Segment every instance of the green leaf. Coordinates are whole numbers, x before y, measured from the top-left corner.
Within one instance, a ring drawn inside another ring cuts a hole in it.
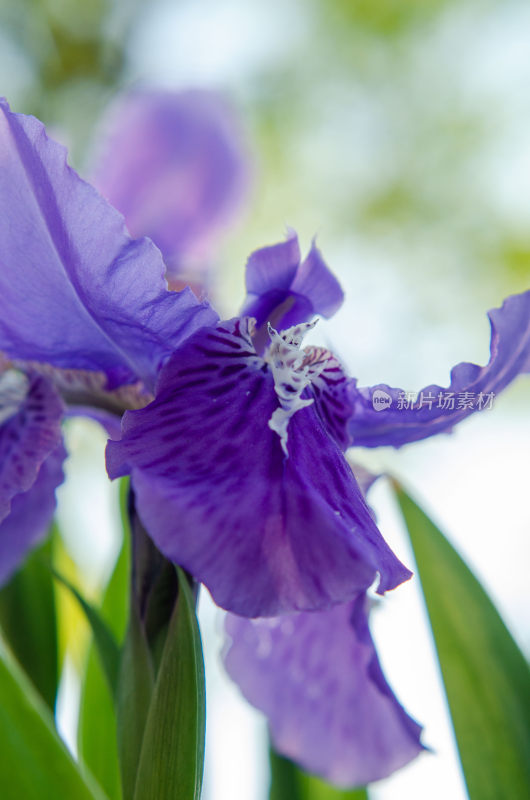
[[[79,714],[78,733],[78,747],[79,759],[95,778],[111,800],[121,800],[121,781],[118,754],[116,713],[113,700],[108,683],[103,672],[100,659],[94,646],[90,646],[82,686]]]
[[[112,800],[121,800],[121,782],[118,756],[117,725],[113,698],[103,672],[95,646],[90,646],[82,687],[78,731],[78,747],[80,758]],[[111,577],[104,594],[100,611],[102,617],[112,631],[118,642],[122,641],[127,623],[129,594],[128,585],[130,563],[130,540],[126,524],[121,550]],[[120,495],[126,494],[128,480],[123,479],[120,486]]]
[[[497,800],[501,798],[530,798],[530,674],[527,663],[487,594],[461,558],[433,523],[400,486],[395,485],[397,496],[411,539],[436,646],[470,800]]]
[[[271,777],[269,796],[269,800],[304,800],[302,789],[299,782],[299,769],[293,762],[277,753],[272,746],[269,749],[270,778]]]
[[[306,773],[290,760],[278,754],[271,746],[269,751],[271,778],[269,800],[368,800],[367,790],[363,788],[353,789],[339,789],[330,785],[316,777]]]
[[[2,800],[57,800],[61,798],[71,798],[77,800],[105,800],[105,795],[89,776],[83,775],[55,731],[52,716],[41,698],[14,659],[0,642],[0,783]]]
[[[129,613],[129,618],[122,656],[117,698],[117,740],[123,796],[128,799],[133,798],[136,781],[136,777],[145,727],[154,685],[154,668],[145,633],[140,617],[139,607],[135,593],[134,567],[130,570]],[[120,506],[124,540],[129,541],[131,568],[134,563],[135,556],[132,545],[131,514],[133,507],[133,497],[130,490],[129,481],[124,481],[120,488]]]
[[[173,563],[167,560],[155,546],[151,538],[146,531],[136,511],[134,504],[134,494],[130,493],[127,510],[131,532],[131,559],[132,563],[131,582],[131,603],[135,604],[147,642],[156,673],[161,659],[166,636],[178,593],[178,578]]]
[[[51,538],[46,543],[29,556],[22,567],[0,591],[0,622],[4,635],[19,663],[23,668],[49,707],[54,710],[58,680],[58,668],[57,625],[53,580],[48,566],[51,556]]]
[[[204,668],[200,635],[196,617],[194,600],[185,575],[177,566],[179,584],[178,597],[170,622],[147,720],[138,770],[134,800],[200,800],[204,759],[205,703]]]
[[[55,578],[67,588],[75,597],[83,610],[92,630],[104,671],[112,693],[116,694],[120,667],[120,650],[113,635],[95,607],[88,603],[80,593],[67,579],[52,568],[52,572]]]
[[[316,777],[301,772],[300,777],[300,784],[302,788],[303,796],[304,800],[367,800],[368,796],[366,789],[362,788],[352,789],[340,789],[328,784]]]
[[[116,640],[121,643],[125,635],[129,613],[129,587],[130,565],[130,536],[127,517],[124,518],[126,499],[129,488],[129,479],[122,479],[120,483],[120,504],[122,511],[122,524],[123,532],[121,548],[112,574],[105,591],[101,607],[101,615],[111,630]]]
[[[154,669],[145,634],[139,616],[136,603],[131,602],[129,625],[123,649],[117,699],[117,716],[118,746],[123,794],[124,798],[133,798],[144,733],[154,686]]]

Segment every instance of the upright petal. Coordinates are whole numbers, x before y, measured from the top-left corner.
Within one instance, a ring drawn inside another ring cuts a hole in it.
[[[0,378],[0,521],[6,518],[11,509],[11,502],[16,495],[26,492],[33,486],[43,463],[61,443],[61,431],[60,424],[63,411],[62,403],[49,381],[42,376],[34,374],[27,376],[11,370],[2,374]]]
[[[134,237],[148,235],[161,250],[168,267],[168,277],[173,279],[190,268],[190,260],[201,258],[205,263],[222,226],[230,222],[241,206],[246,193],[249,172],[242,133],[233,109],[220,94],[202,90],[190,90],[181,92],[138,91],[121,98],[111,110],[108,122],[108,137],[101,147],[101,158],[95,172],[95,184],[102,193],[125,217],[127,226]]]
[[[133,240],[127,235],[122,217],[66,164],[66,150],[46,136],[43,125],[35,118],[11,113],[5,101],[0,101],[0,349],[13,358],[48,362],[58,367],[105,371],[110,386],[141,380],[152,387],[159,365],[186,336],[204,324],[215,324],[217,317],[206,304],[199,304],[189,289],[180,293],[169,292],[163,277],[165,268],[158,250],[149,240]]]
[[[315,315],[319,314],[327,318],[333,315],[343,302],[343,293],[339,283],[327,266],[314,242],[306,259],[302,263],[297,234],[289,228],[286,240],[278,244],[262,248],[252,253],[247,262],[246,271],[246,281],[247,295],[241,313],[256,318],[258,330],[268,321],[277,329],[284,329],[312,319]]]
[[[327,318],[333,316],[343,303],[344,293],[338,281],[325,262],[320,251],[316,246],[315,241],[313,241],[310,252],[300,266],[291,286],[292,291],[305,297],[311,302],[315,313]]]
[[[28,491],[17,495],[12,499],[10,512],[0,524],[0,585],[7,581],[12,574],[22,562],[30,550],[34,547],[46,536],[51,524],[56,505],[55,491],[64,479],[62,465],[67,453],[60,443],[41,465],[36,480]]]
[[[312,405],[298,410],[289,421],[289,457],[284,457],[279,437],[267,424],[279,405],[269,367],[255,352],[243,320],[195,333],[175,354],[161,371],[155,401],[144,409],[124,414],[122,441],[107,444],[107,468],[112,478],[131,473],[139,514],[158,548],[169,558],[182,565],[209,588],[217,604],[244,616],[272,615],[291,610],[321,607],[350,599],[354,593],[369,586],[379,571],[381,593],[410,577],[409,571],[397,560],[380,535],[346,461],[326,431]]]
[[[350,418],[347,426],[351,444],[368,447],[389,445],[396,447],[452,429],[454,425],[475,412],[489,408],[497,395],[519,374],[530,372],[530,290],[522,294],[511,296],[505,300],[502,306],[489,312],[491,328],[491,355],[488,364],[483,367],[463,361],[451,370],[451,381],[448,387],[429,385],[420,391],[415,401],[409,399],[403,390],[389,387],[385,384],[367,388],[358,388],[353,380],[348,387],[348,401],[350,405]]]
[[[294,279],[300,263],[301,256],[298,237],[294,229],[288,229],[286,239],[278,244],[263,247],[253,252],[248,258],[246,268],[246,284],[247,294],[259,297],[273,290],[285,290],[289,289]]]
[[[226,669],[248,701],[266,714],[275,748],[282,754],[296,761],[305,769],[341,787],[361,786],[385,777],[406,764],[424,749],[420,741],[421,728],[402,708],[383,676],[368,626],[365,595],[361,593],[355,601],[326,611],[307,612],[270,619],[248,620],[228,614],[225,625],[230,641],[224,658]]]

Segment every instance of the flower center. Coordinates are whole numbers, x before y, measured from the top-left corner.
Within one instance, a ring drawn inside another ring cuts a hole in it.
[[[315,326],[318,320],[308,323],[302,323],[278,333],[269,323],[268,328],[270,343],[264,354],[264,359],[270,366],[274,381],[275,389],[280,405],[273,413],[268,423],[270,428],[280,436],[282,449],[287,457],[288,425],[291,417],[299,410],[314,403],[314,398],[302,397],[304,391],[323,370],[327,362],[327,357],[319,357],[327,351],[314,348],[300,349],[305,334]]]

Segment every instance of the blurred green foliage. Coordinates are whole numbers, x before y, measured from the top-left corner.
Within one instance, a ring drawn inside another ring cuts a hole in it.
[[[27,76],[17,109],[37,116],[47,123],[64,129],[75,157],[80,155],[90,142],[91,128],[111,94],[122,81],[126,59],[125,50],[130,29],[139,7],[138,0],[27,0],[0,0],[0,24],[3,34],[14,50],[25,62]]]
[[[40,90],[43,95],[42,100],[65,84],[80,77],[105,85],[116,80],[119,76],[123,57],[119,40],[112,41],[107,31],[108,4],[99,0],[86,4],[78,0],[21,0],[15,3],[3,0],[0,9],[4,30],[22,50],[32,68],[35,86],[31,88],[36,97]]]
[[[332,0],[328,4],[330,13],[334,13],[349,25],[356,26],[380,35],[392,36],[408,30],[412,25],[424,22],[435,15],[440,9],[449,4],[450,0]]]
[[[56,608],[53,581],[50,569],[53,536],[30,555],[22,566],[0,590],[0,629],[18,661],[50,709],[54,710],[59,676]]]

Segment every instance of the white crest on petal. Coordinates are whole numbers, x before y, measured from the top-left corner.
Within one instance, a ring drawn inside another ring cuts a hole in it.
[[[280,436],[282,449],[287,457],[288,425],[291,417],[299,410],[314,403],[314,398],[302,398],[303,391],[326,365],[326,360],[315,359],[312,351],[300,350],[300,346],[306,333],[314,327],[317,320],[310,323],[299,324],[279,333],[269,323],[268,330],[271,342],[265,355],[265,359],[271,367],[276,392],[281,406],[275,410],[269,421],[269,427]]]

